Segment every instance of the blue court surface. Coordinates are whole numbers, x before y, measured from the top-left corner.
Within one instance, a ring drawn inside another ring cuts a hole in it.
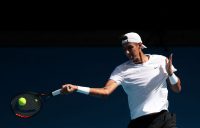
[[[102,87],[105,83],[116,66],[127,60],[127,59],[123,52],[121,47],[2,47],[0,50],[0,57],[1,101],[1,112],[0,127],[5,128],[57,128],[126,128],[129,121],[130,120],[129,111],[126,95],[121,86],[108,97],[103,99],[84,95],[85,94],[75,93],[68,95],[60,95],[53,98],[48,101],[38,115],[30,119],[20,119],[15,117],[10,110],[10,99],[16,94],[23,91],[38,91],[42,92],[51,91],[60,88],[65,83],[70,83],[83,86],[96,87]],[[199,55],[200,47],[173,47],[170,52],[173,52],[173,64],[178,70],[176,74],[181,78],[182,84],[182,91],[180,94],[176,94],[169,90],[169,111],[177,113],[177,124],[178,128],[199,128],[200,102],[199,98],[200,96],[199,89],[200,91],[199,79],[200,67],[199,69],[200,62]],[[159,47],[150,47],[144,50],[144,53],[153,54],[161,54],[167,56],[171,53]]]

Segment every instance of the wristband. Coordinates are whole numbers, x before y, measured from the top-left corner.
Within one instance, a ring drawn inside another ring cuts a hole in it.
[[[175,85],[178,81],[178,77],[173,73],[170,77],[169,75],[169,78],[171,85]]]
[[[77,92],[82,93],[88,95],[90,91],[90,88],[89,87],[77,86],[78,87]]]

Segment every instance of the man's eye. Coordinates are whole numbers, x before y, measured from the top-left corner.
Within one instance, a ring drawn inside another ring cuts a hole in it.
[[[128,46],[127,49],[130,50],[134,47],[131,46]]]

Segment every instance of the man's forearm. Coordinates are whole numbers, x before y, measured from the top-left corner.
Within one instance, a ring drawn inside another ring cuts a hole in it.
[[[98,97],[105,97],[109,96],[110,93],[109,92],[106,88],[90,88],[89,96],[90,95]]]
[[[170,85],[171,89],[175,92],[177,93],[181,92],[181,83],[179,78],[178,81],[176,84],[172,85]]]
[[[80,86],[76,86],[75,88],[76,92],[78,92],[94,96],[99,97],[106,97],[110,95],[118,86],[116,82],[112,80],[109,80],[105,85],[104,87],[100,88],[93,88]]]

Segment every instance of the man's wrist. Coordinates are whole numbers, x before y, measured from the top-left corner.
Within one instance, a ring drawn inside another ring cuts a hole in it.
[[[168,76],[170,77],[175,73],[168,73]]]
[[[90,92],[90,88],[89,87],[77,86],[77,88],[76,92],[82,93],[88,95]]]
[[[169,80],[171,84],[172,85],[176,85],[174,84],[178,83],[178,78],[174,73],[170,75],[169,76]]]

